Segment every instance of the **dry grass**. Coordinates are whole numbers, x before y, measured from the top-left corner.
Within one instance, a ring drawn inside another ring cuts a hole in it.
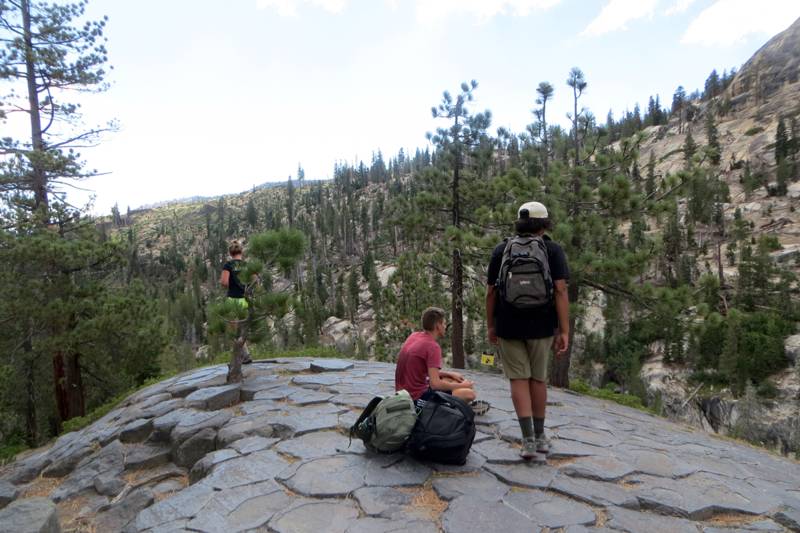
[[[574,463],[579,458],[572,457],[552,459],[548,457],[546,460],[548,465],[558,467],[560,467]]]
[[[49,478],[40,476],[32,482],[27,485],[22,492],[21,497],[25,498],[36,497],[47,497],[60,485],[64,478]]]
[[[623,480],[619,482],[618,481],[617,485],[626,490],[632,490],[638,488],[641,484],[626,480]]]
[[[722,513],[714,516],[706,521],[706,523],[712,526],[742,526],[757,521],[765,519],[765,517],[755,515],[732,513]]]
[[[607,512],[605,509],[595,508],[594,511],[597,517],[595,524],[595,527],[600,528],[604,528],[608,520]]]
[[[412,495],[411,505],[407,506],[406,511],[415,515],[427,518],[440,524],[441,516],[448,506],[447,502],[443,501],[432,488],[431,483],[426,483],[423,487],[411,488],[400,488],[399,491],[408,493]]]
[[[188,476],[179,476],[181,477],[171,478],[181,482],[181,487],[177,489],[157,494],[156,493],[155,502],[159,502],[170,497],[174,495],[188,486],[189,480]]]
[[[278,455],[289,463],[291,464],[295,463],[300,460],[299,458],[284,452],[280,451],[275,451]]]
[[[464,472],[452,471],[434,471],[431,477],[436,478],[442,478],[465,477],[478,477],[482,473],[479,471]]]
[[[62,502],[57,505],[58,511],[59,521],[64,532],[81,532],[79,533],[89,532],[94,533],[96,529],[93,523],[94,513],[81,515],[80,511],[89,503],[89,498],[85,496],[81,496]]]

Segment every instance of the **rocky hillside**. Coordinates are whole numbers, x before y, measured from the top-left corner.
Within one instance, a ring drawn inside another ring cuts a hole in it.
[[[403,167],[398,159],[375,180],[369,175],[355,190],[351,185],[373,172],[373,168],[337,169],[337,179],[329,183],[258,190],[197,203],[187,202],[134,212],[119,230],[128,234],[151,277],[166,280],[170,297],[174,297],[174,285],[194,286],[192,297],[196,310],[183,337],[196,349],[202,342],[202,309],[209,297],[219,293],[215,281],[229,237],[246,237],[256,226],[247,222],[251,215],[267,228],[292,221],[310,235],[313,247],[303,265],[289,276],[313,303],[311,286],[328,299],[312,332],[320,343],[350,354],[375,355],[380,333],[399,333],[414,325],[391,316],[389,324],[378,325],[372,297],[383,290],[383,298],[407,299],[391,284],[405,270],[398,263],[404,244],[387,213],[392,200],[403,199],[415,167],[407,156]],[[775,238],[772,262],[800,275],[800,181],[792,175],[785,194],[776,194],[775,138],[780,119],[789,127],[800,113],[800,25],[800,21],[770,40],[745,64],[719,96],[691,101],[665,124],[644,128],[638,148],[641,173],[651,155],[663,188],[686,168],[684,146],[689,132],[698,146],[707,146],[706,119],[713,114],[719,138],[720,164],[713,169],[730,190],[729,201],[721,207],[726,229],[721,238],[719,228],[696,224],[692,229],[697,243],[721,243],[693,251],[697,273],[721,271],[725,287],[737,287],[738,265],[724,258],[735,257],[731,236],[738,217],[746,223],[752,243],[765,234]],[[664,360],[664,344],[653,343],[640,371],[648,399],[671,417],[715,432],[728,433],[741,415],[729,390],[690,384],[693,368]],[[787,368],[768,379],[776,388],[760,416],[770,433],[759,439],[783,451],[796,449],[800,438],[799,412],[800,382],[796,365],[800,335],[786,339]],[[602,337],[605,327],[606,300],[601,292],[585,291],[575,346],[584,347],[589,334]],[[281,345],[301,328],[304,318],[298,309],[276,326],[275,344]],[[596,386],[606,386],[608,370],[598,363],[573,368]],[[359,275],[356,284],[348,287],[349,275],[363,270],[369,248],[374,250],[376,288]],[[474,319],[472,362],[480,352],[481,322]],[[424,276],[441,294],[447,282],[434,272]],[[679,222],[686,226],[688,198],[678,197]],[[473,289],[483,283],[479,270],[468,273]],[[650,279],[661,284],[655,258]],[[797,298],[798,287],[795,281],[786,290]],[[276,285],[289,288],[289,279],[279,278]],[[662,231],[651,219],[650,234]],[[179,280],[168,269],[179,264]],[[709,168],[700,154],[697,167]],[[480,314],[480,302],[467,302]],[[203,270],[206,277],[198,284],[197,272]],[[582,353],[578,349],[574,360],[579,364]]]
[[[776,132],[780,118],[788,124],[794,119],[800,119],[800,19],[786,30],[772,38],[742,67],[722,94],[706,102],[695,101],[690,104],[694,116],[688,121],[674,116],[667,125],[647,128],[640,148],[644,161],[653,153],[657,174],[663,178],[680,172],[685,166],[683,147],[689,131],[699,146],[708,143],[704,121],[711,109],[715,109],[721,152],[720,177],[730,189],[730,202],[723,207],[726,224],[731,227],[737,212],[751,225],[753,238],[763,235],[774,236],[781,246],[771,254],[773,262],[800,274],[800,176],[794,176],[786,195],[775,195],[776,170],[775,151]],[[711,431],[726,433],[734,425],[739,415],[736,405],[724,390],[710,395],[700,393],[688,383],[692,368],[663,364],[663,346],[654,346],[652,358],[643,366],[641,375],[652,397],[664,402],[667,415]],[[784,451],[799,430],[797,421],[800,411],[800,373],[797,366],[800,349],[800,333],[785,340],[785,351],[791,366],[771,379],[779,390],[777,396],[765,406],[766,425],[771,427],[769,440]],[[595,293],[589,300],[590,310],[585,316],[584,331],[602,333],[603,327],[601,295]],[[748,173],[761,175],[763,184],[749,191],[744,182]],[[735,286],[738,272],[735,266],[724,264],[723,270],[726,281]],[[713,265],[719,260],[714,249],[698,261]],[[698,228],[697,239],[710,238],[715,229]],[[601,386],[602,368],[595,369],[594,382]],[[719,253],[726,257],[729,241],[722,244]],[[680,207],[686,212],[685,200]]]
[[[680,426],[643,412],[560,391],[552,392],[546,425],[554,444],[550,455],[525,464],[518,456],[519,430],[505,380],[495,375],[469,373],[482,397],[492,402],[492,410],[476,419],[478,432],[466,465],[458,467],[420,462],[402,454],[378,455],[367,452],[358,440],[350,443],[344,434],[373,395],[393,391],[394,365],[360,361],[285,359],[258,361],[247,368],[243,384],[225,385],[225,366],[210,367],[174,377],[136,393],[96,423],[80,431],[63,435],[51,447],[33,452],[0,471],[0,531],[5,533],[74,531],[175,532],[179,531],[370,532],[406,531],[443,532],[532,531],[711,532],[800,530],[800,500],[797,493],[800,465],[753,448]]]

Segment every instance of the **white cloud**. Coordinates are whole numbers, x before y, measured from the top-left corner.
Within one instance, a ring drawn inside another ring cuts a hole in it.
[[[257,9],[275,9],[280,16],[296,16],[299,4],[310,4],[335,14],[343,11],[347,4],[347,0],[257,0],[256,5]]]
[[[762,34],[773,35],[783,30],[800,16],[800,2],[796,0],[717,0],[714,4],[702,11],[689,25],[681,40],[685,44],[697,44],[709,46],[727,46],[735,44],[752,34]]]
[[[667,9],[664,14],[668,16],[683,13],[697,0],[675,0],[672,6]]]
[[[627,29],[627,23],[634,20],[646,17],[652,17],[656,5],[659,0],[609,0],[596,18],[591,21],[582,33],[582,35],[597,36],[619,30]]]
[[[484,22],[496,16],[501,15],[527,16],[533,10],[546,10],[559,4],[563,0],[416,0],[417,19],[421,22],[428,22],[440,20],[452,14],[464,14],[471,15]]]

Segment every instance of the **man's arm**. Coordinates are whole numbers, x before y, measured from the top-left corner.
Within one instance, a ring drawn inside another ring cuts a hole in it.
[[[453,371],[444,371],[440,370],[438,375],[442,378],[450,379],[459,382],[463,381],[464,379],[463,375],[457,372]]]
[[[220,279],[220,283],[222,286],[227,288],[229,285],[230,272],[228,270],[224,269],[223,270]]]
[[[473,382],[463,379],[459,382],[453,381],[448,381],[443,379],[439,368],[429,366],[428,371],[429,383],[432,390],[451,391],[461,388],[473,388]]]
[[[559,324],[559,332],[555,342],[555,347],[556,355],[561,355],[565,353],[569,345],[569,303],[567,287],[567,279],[554,280],[555,300],[555,306]]]
[[[494,320],[494,311],[496,302],[495,291],[495,286],[491,284],[487,284],[487,289],[485,306],[486,312],[486,318],[488,333],[488,338],[490,343],[494,344],[498,344]]]

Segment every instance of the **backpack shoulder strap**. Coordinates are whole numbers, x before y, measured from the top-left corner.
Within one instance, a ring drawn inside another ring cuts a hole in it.
[[[350,427],[349,431],[350,443],[347,445],[349,446],[356,431],[359,425],[370,417],[373,413],[378,404],[384,399],[380,396],[376,396],[370,401],[354,424]]]

